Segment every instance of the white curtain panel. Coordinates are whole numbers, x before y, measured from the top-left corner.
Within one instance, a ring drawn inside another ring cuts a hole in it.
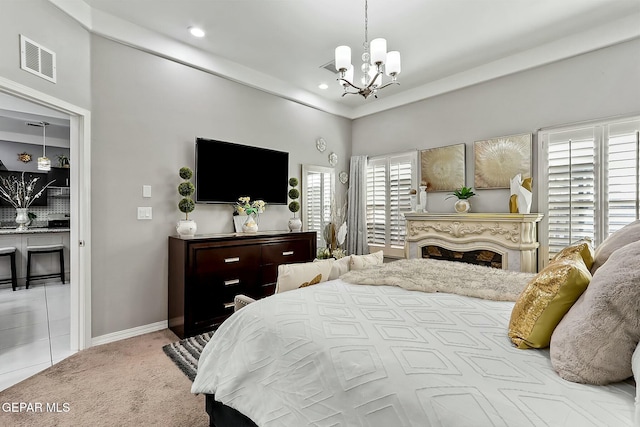
[[[348,194],[348,212],[347,217],[348,231],[346,239],[346,249],[348,254],[360,255],[369,253],[367,241],[366,208],[366,178],[367,156],[352,156],[350,160],[350,174]]]

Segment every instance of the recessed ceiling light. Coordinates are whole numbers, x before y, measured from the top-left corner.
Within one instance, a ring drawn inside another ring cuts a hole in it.
[[[189,27],[188,30],[192,36],[200,38],[205,36],[205,32],[201,28],[195,27]]]
[[[325,90],[329,88],[328,84],[324,83],[322,83],[318,85],[319,88],[323,90]]]

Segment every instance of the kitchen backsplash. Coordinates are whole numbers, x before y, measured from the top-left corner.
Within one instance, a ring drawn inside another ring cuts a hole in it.
[[[63,215],[68,215],[70,211],[69,187],[65,187],[61,188],[52,188],[48,189],[47,200],[47,206],[31,206],[28,211],[38,216],[32,222],[32,226],[47,226],[48,216],[50,214]],[[9,207],[0,207],[0,224],[15,223],[16,212],[15,208]]]

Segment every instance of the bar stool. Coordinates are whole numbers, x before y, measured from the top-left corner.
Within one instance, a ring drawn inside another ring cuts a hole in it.
[[[53,244],[51,245],[27,246],[27,268],[26,287],[28,290],[31,280],[38,279],[57,277],[59,276],[63,284],[65,283],[64,275],[65,275],[64,263],[63,244]],[[55,253],[59,253],[59,258],[60,272],[58,273],[33,275],[31,273],[31,263],[32,255],[36,254]]]
[[[11,270],[11,279],[0,279],[0,283],[12,283],[12,290],[15,291],[17,286],[16,263],[16,247],[2,247],[0,250],[0,256],[10,256]]]

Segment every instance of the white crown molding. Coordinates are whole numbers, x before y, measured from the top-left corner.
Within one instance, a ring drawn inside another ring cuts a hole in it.
[[[210,73],[325,112],[351,119],[355,119],[432,97],[504,76],[533,68],[640,37],[640,13],[635,14],[553,42],[423,85],[408,91],[384,97],[354,108],[342,104],[338,101],[331,101],[272,77],[231,61],[224,59],[130,23],[114,16],[92,8],[84,2],[75,0],[48,0],[91,32],[133,47]]]

